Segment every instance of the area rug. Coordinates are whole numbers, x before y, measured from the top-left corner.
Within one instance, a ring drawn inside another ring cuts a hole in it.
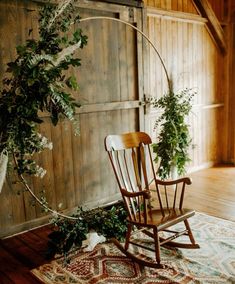
[[[197,212],[195,216],[189,219],[196,241],[200,245],[200,249],[171,249],[161,248],[161,256],[164,269],[155,269],[141,266],[133,262],[124,255],[111,243],[98,244],[92,252],[86,252],[78,251],[70,255],[71,260],[69,265],[65,266],[62,258],[56,259],[49,263],[32,270],[33,275],[44,283],[69,284],[83,284],[107,283],[114,284],[124,284],[136,283],[141,284],[164,283],[183,283],[181,284],[200,283],[216,284],[225,283],[235,283],[235,223],[203,214]]]

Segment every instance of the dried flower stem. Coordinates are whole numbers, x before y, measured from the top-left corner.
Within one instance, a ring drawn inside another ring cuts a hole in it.
[[[73,0],[64,0],[60,2],[57,9],[55,11],[54,16],[51,20],[48,25],[48,29],[49,31],[51,27],[55,21],[57,17],[59,17],[67,7]]]
[[[77,220],[78,218],[79,217],[74,217],[66,215],[65,215],[54,210],[50,208],[37,197],[29,186],[26,180],[23,176],[22,174],[18,174],[20,180],[26,189],[40,205],[47,211],[51,213],[55,216],[59,216],[65,218],[73,220]],[[14,162],[16,167],[18,167],[17,160],[13,152],[13,156]]]
[[[75,50],[81,47],[81,41],[80,39],[78,43],[77,41],[77,43],[67,47],[68,48],[63,49],[62,51],[58,53],[58,57],[57,57],[56,61],[53,62],[54,67],[59,65],[66,57],[67,56],[72,55]]]

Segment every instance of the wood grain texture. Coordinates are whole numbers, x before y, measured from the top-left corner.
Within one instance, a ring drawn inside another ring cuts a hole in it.
[[[160,9],[171,11],[186,12],[186,13],[197,14],[197,12],[192,2],[192,0],[144,0],[145,7],[146,6],[150,7],[154,7]]]
[[[188,206],[193,201],[194,205],[194,209],[200,212],[223,218],[230,220],[235,221],[235,208],[234,204],[235,200],[233,186],[235,170],[234,166],[219,166],[189,174],[192,179],[192,184],[190,192],[186,197],[185,202],[185,206]]]
[[[227,140],[228,146],[226,149],[222,149],[224,159],[230,160],[233,164],[235,161],[235,114],[234,110],[235,100],[234,92],[235,88],[235,82],[234,78],[235,70],[235,56],[234,58],[235,50],[235,1],[230,1],[231,8],[229,9],[230,19],[230,24],[226,27],[227,33],[229,39],[229,51],[228,55],[225,59],[227,64],[228,80],[226,81],[226,85],[224,85],[221,93],[224,95],[227,103],[226,106],[226,114],[228,121],[227,133],[228,141]]]

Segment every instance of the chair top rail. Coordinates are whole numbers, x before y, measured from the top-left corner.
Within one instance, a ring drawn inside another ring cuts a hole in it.
[[[139,147],[141,143],[146,144],[144,145],[150,144],[153,142],[152,141],[148,134],[147,134],[143,132],[132,132],[123,134],[117,135],[108,135],[105,139],[105,147],[106,151],[109,151],[116,150],[114,151],[121,150],[135,147]]]

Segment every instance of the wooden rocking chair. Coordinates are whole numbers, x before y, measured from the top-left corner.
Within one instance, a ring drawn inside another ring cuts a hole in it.
[[[191,184],[191,180],[186,177],[171,181],[162,181],[157,179],[155,172],[150,149],[151,139],[145,132],[135,132],[118,135],[108,135],[105,139],[105,148],[108,153],[128,215],[128,229],[124,247],[115,239],[113,240],[119,249],[134,261],[140,264],[152,267],[161,268],[160,247],[162,245],[183,248],[199,248],[199,244],[196,244],[187,219],[195,214],[194,210],[183,208],[184,195],[186,186]],[[142,232],[142,234],[153,240],[151,247],[140,242],[140,237],[133,238],[133,228],[138,228],[137,232]],[[154,251],[154,260],[138,253],[137,248]],[[188,236],[190,242],[186,243],[172,241],[183,235]],[[184,229],[180,231],[169,228],[181,222]],[[131,252],[130,245],[134,250]]]

